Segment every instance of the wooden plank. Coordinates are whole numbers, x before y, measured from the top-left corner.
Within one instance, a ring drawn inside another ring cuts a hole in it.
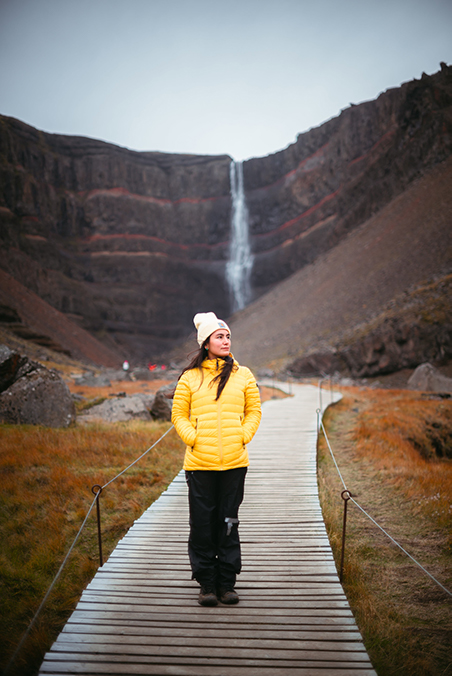
[[[86,658],[110,661],[112,655],[120,655],[122,660],[138,662],[141,655],[149,662],[165,662],[179,658],[181,662],[191,661],[199,664],[215,662],[224,664],[231,660],[238,663],[269,660],[269,650],[263,649],[250,649],[238,647],[212,647],[206,652],[201,652],[197,646],[169,645],[143,645],[138,642],[131,644],[112,643],[105,646],[104,650],[99,650],[99,645],[84,643],[61,643],[60,651],[53,650],[47,655],[53,655],[53,660],[58,659],[58,653],[64,653],[71,656],[73,662],[79,654]],[[345,663],[352,665],[370,667],[370,662],[365,652],[325,650],[313,648],[312,650],[281,649],[271,650],[271,659],[270,663],[276,660],[290,660],[301,665],[305,661],[315,661],[326,660],[337,665]],[[296,644],[291,642],[291,647]]]
[[[230,615],[238,621],[242,618],[260,618],[265,617],[259,603],[253,607],[241,605],[234,607],[200,608],[192,601],[188,606],[180,605],[176,610],[168,608],[166,604],[151,598],[133,599],[125,595],[123,602],[109,602],[105,594],[103,602],[91,603],[85,603],[83,599],[77,604],[77,609],[89,610],[132,611],[138,607],[143,611],[156,614],[161,613],[176,613],[181,616],[190,613],[193,618],[200,616],[204,618],[209,616],[220,617],[222,622]],[[279,622],[283,622],[283,618],[291,618],[292,622],[305,616],[318,616],[322,617],[331,616],[353,616],[347,604],[340,608],[309,607],[305,609],[300,603],[295,609],[288,607],[282,608],[274,607],[269,615]],[[177,607],[177,603],[172,604]]]
[[[274,582],[279,583],[283,581],[289,582],[305,576],[316,577],[327,575],[336,575],[336,569],[334,565],[326,566],[321,566],[320,563],[317,567],[310,564],[304,566],[300,566],[289,571],[262,572],[256,571],[242,572],[240,580],[243,582],[251,579],[256,582],[262,580],[269,583]],[[126,582],[133,584],[139,582],[152,584],[154,580],[171,580],[174,576],[174,572],[155,570],[151,569],[145,572],[135,572],[128,570],[121,572],[105,571],[99,577],[99,584],[105,584],[114,583],[119,584]],[[187,570],[179,571],[182,576],[191,578]]]
[[[199,639],[199,628],[181,627],[163,627],[156,625],[145,626],[132,624],[116,625],[111,623],[107,624],[100,624],[93,622],[68,622],[60,637],[63,641],[65,633],[74,634],[87,634],[91,638],[97,634],[115,636],[129,635],[134,636],[139,635],[141,641],[142,637],[162,637],[163,645],[168,637],[193,638],[192,645],[196,645],[195,641]],[[329,632],[315,627],[310,629],[282,630],[277,632],[277,642],[285,640],[304,641],[328,641],[333,637],[334,641],[361,641],[361,637],[358,631],[349,628],[340,632],[335,628]],[[252,630],[248,626],[241,628],[239,633],[241,642],[252,639],[262,641],[269,646],[275,639],[275,633],[273,629],[264,630],[260,627],[256,630]],[[225,639],[235,641],[238,633],[235,627],[229,628],[218,628],[215,622],[215,627],[210,626],[203,630],[201,644],[204,645],[204,639],[219,639],[222,645]]]
[[[41,674],[53,674],[53,676],[65,676],[69,674],[83,674],[87,676],[96,676],[100,674],[109,674],[117,676],[131,676],[142,674],[149,676],[286,676],[291,672],[304,676],[323,676],[327,674],[337,676],[376,676],[376,672],[367,666],[362,668],[358,666],[354,667],[349,666],[334,668],[334,672],[327,666],[317,666],[315,662],[310,666],[294,665],[290,662],[281,665],[277,664],[273,666],[261,665],[250,664],[245,666],[211,663],[202,665],[195,659],[195,666],[186,663],[186,659],[182,665],[157,663],[151,664],[122,664],[116,658],[115,661],[96,664],[90,661],[64,662],[63,665],[59,662],[46,661],[41,669]]]
[[[244,502],[239,516],[244,566],[237,585],[241,600],[239,606],[203,608],[197,604],[198,585],[192,581],[187,555],[188,521],[187,488],[183,471],[179,473],[168,489],[135,523],[85,590],[74,612],[42,664],[40,674],[162,674],[181,676],[281,676],[292,673],[316,676],[375,675],[338,578],[321,513],[317,492],[316,459],[317,391],[313,388],[292,386],[296,396],[290,399],[273,401],[265,405],[261,428],[250,446],[251,467],[247,477]]]
[[[270,651],[273,660],[328,660],[333,662],[342,661],[360,663],[369,666],[369,661],[364,650],[360,653],[351,649],[324,649],[313,644],[312,649],[305,648],[295,649],[296,642],[291,642],[291,648],[251,648],[236,646],[223,645],[219,647],[210,646],[206,652],[200,652],[200,647],[193,644],[185,646],[174,642],[149,644],[136,642],[132,645],[122,639],[118,652],[123,657],[143,654],[148,657],[153,656],[158,658],[167,657],[188,657],[195,658],[202,663],[202,655],[209,661],[215,658],[219,661],[231,659],[240,660],[267,660]],[[102,644],[94,644],[92,652],[90,650],[90,643],[76,642],[61,643],[62,651],[75,654],[87,653],[94,655],[98,654],[103,655],[105,650],[115,654],[118,643],[114,642]],[[99,651],[99,646],[105,645],[104,650]],[[83,648],[78,652],[77,647]]]
[[[89,611],[75,610],[67,624],[90,622],[95,621],[99,623],[117,624],[126,626],[133,623],[145,624],[160,627],[167,623],[169,627],[187,626],[187,622],[192,623],[192,617],[184,617],[177,614],[172,615],[165,619],[152,620],[147,613],[134,610],[130,613],[117,611],[113,613],[106,611]],[[354,619],[350,617],[308,617],[305,624],[291,625],[282,625],[276,621],[267,620],[267,626],[248,618],[245,629],[277,632],[282,631],[305,630],[314,630],[313,627],[318,626],[324,631],[331,630],[350,630],[350,625],[354,625]],[[227,617],[216,620],[214,625],[216,629],[228,629]],[[212,623],[210,618],[198,618],[197,624],[204,624],[210,628]],[[236,622],[236,618],[232,618],[232,622]]]

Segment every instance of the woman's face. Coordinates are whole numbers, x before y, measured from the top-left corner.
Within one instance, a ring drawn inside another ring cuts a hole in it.
[[[224,329],[218,329],[212,333],[206,345],[208,352],[208,358],[212,359],[220,357],[225,357],[229,355],[231,344],[231,338],[229,332]]]

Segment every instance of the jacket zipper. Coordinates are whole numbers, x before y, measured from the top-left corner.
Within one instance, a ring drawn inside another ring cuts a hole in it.
[[[220,400],[217,400],[217,424],[218,438],[219,460],[220,470],[223,469],[223,451],[222,440],[221,427],[220,404]],[[216,362],[216,371],[220,370],[219,369],[219,362],[217,357]]]

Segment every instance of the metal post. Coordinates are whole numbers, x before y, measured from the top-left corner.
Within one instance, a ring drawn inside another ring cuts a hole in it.
[[[346,523],[347,517],[347,506],[348,500],[353,496],[347,489],[341,492],[341,497],[344,501],[343,525],[342,536],[342,546],[340,568],[340,573],[339,578],[341,583],[343,579],[343,573],[345,550]]]
[[[319,380],[319,404],[321,412],[323,410],[322,401],[322,380]]]
[[[99,498],[103,488],[99,485],[94,485],[91,490],[96,497],[97,522],[98,537],[99,555],[100,567],[104,566],[103,565],[102,545],[101,530],[100,504]]]

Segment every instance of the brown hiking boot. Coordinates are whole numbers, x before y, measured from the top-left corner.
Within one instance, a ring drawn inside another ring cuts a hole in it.
[[[202,606],[210,606],[210,607],[218,605],[218,599],[215,593],[212,589],[200,586],[202,587],[199,593],[198,599],[198,603]]]
[[[224,604],[230,605],[239,603],[239,597],[235,590],[231,588],[232,589],[227,589],[221,590],[219,595],[221,603]]]

